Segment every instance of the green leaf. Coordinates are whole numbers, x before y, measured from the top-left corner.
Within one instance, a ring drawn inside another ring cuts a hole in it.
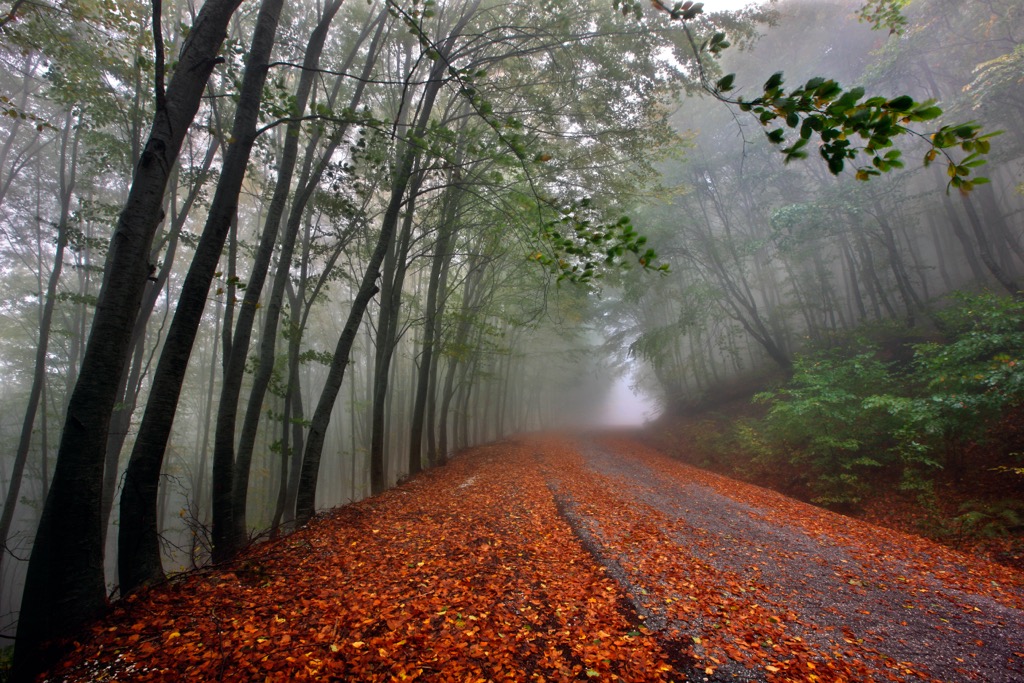
[[[764,91],[774,90],[783,84],[783,72],[776,72],[768,79],[764,85]]]
[[[717,90],[724,92],[728,91],[732,89],[735,78],[735,74],[728,74],[718,81],[715,86]]]
[[[924,121],[936,119],[942,115],[943,111],[940,107],[934,106],[928,106],[913,110],[912,115],[913,119],[917,121]]]
[[[915,103],[914,99],[909,96],[905,95],[893,99],[888,102],[886,106],[891,110],[903,112],[909,110]]]

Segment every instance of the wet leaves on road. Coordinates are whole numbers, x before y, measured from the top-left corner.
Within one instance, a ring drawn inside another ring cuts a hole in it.
[[[285,680],[436,681],[753,680],[777,681],[970,680],[978,657],[1003,657],[995,664],[1011,678],[1024,667],[1024,646],[1007,644],[1022,634],[1020,576],[914,540],[796,503],[775,494],[687,468],[625,440],[601,445],[605,457],[627,465],[620,473],[593,463],[574,442],[553,437],[481,447],[378,497],[324,514],[298,533],[253,548],[234,564],[193,574],[121,601],[105,621],[94,626],[49,674],[49,681],[176,680],[270,681]],[[694,489],[709,506],[728,499],[731,512],[750,520],[731,529],[697,524],[668,492]],[[931,635],[955,659],[933,660],[918,641],[894,648],[887,637],[942,625],[951,604],[960,610],[955,624]],[[783,525],[794,542],[783,548],[768,530]],[[838,549],[814,558],[809,549],[820,541]],[[900,613],[905,629],[890,628],[893,613]],[[938,670],[933,661],[950,662],[960,670]],[[992,646],[992,633],[1004,635],[1001,646]],[[848,603],[865,613],[846,613]]]

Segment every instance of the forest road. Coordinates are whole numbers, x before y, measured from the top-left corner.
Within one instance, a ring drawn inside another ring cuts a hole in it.
[[[794,681],[864,683],[871,681],[1024,681],[1024,576],[1010,569],[985,563],[917,538],[858,522],[749,485],[691,468],[620,434],[597,436],[534,435],[474,448],[377,496],[319,514],[306,527],[272,541],[254,544],[234,561],[193,571],[114,603],[109,615],[82,634],[44,678],[55,683],[220,681],[234,683],[301,681],[560,682]]]
[[[559,511],[589,553],[628,597],[623,609],[653,633],[676,670],[697,681],[769,680],[1024,681],[1024,598],[1019,575],[927,542],[794,501],[778,494],[682,465],[627,438],[579,438],[572,444],[577,456],[568,460],[549,445],[534,452]]]

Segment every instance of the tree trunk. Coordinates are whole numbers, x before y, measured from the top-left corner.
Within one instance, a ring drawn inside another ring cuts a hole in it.
[[[162,215],[163,194],[187,131],[196,114],[207,80],[219,60],[217,55],[231,16],[241,0],[206,0],[186,38],[166,93],[157,91],[157,104],[150,135],[136,168],[132,186],[111,241],[104,278],[80,372],[69,401],[54,474],[30,558],[20,618],[13,673],[15,679],[28,679],[54,656],[44,644],[72,632],[106,608],[100,504],[106,438],[120,380],[130,346],[130,335],[149,274],[148,257],[152,240]]]
[[[441,395],[441,402],[437,418],[438,426],[437,464],[442,465],[446,463],[448,458],[449,444],[448,414],[455,391],[455,376],[461,360],[463,365],[469,358],[459,358],[467,354],[463,351],[468,345],[471,313],[473,306],[473,300],[476,296],[483,273],[483,266],[479,265],[477,254],[471,254],[464,286],[462,304],[460,308],[459,320],[454,337],[449,344],[448,363]]]
[[[315,140],[308,146],[306,167],[292,202],[278,257],[278,267],[265,313],[259,353],[236,453],[232,489],[233,508],[231,513],[232,533],[230,545],[235,551],[247,542],[246,510],[249,478],[254,445],[262,413],[262,404],[273,373],[277,332],[286,286],[289,281],[292,258],[305,209],[337,148],[348,130],[347,123],[334,132],[315,169],[308,170],[317,146]],[[306,46],[302,81],[299,86],[297,99],[304,111],[324,46],[330,24],[342,1],[336,0],[327,10]],[[279,181],[268,214],[268,221],[279,221],[289,197],[290,172],[283,192]],[[289,125],[283,159],[289,158],[294,163],[300,124]],[[372,25],[368,23],[340,69],[343,73],[348,71]],[[356,111],[367,79],[361,78],[349,104],[349,110]],[[363,70],[366,75],[373,63],[372,52]]]
[[[400,211],[419,151],[413,144],[405,144],[399,153],[389,201],[382,220],[380,233],[343,330],[338,341],[326,381],[311,422],[300,476],[296,507],[296,520],[299,525],[307,523],[315,511],[315,496],[320,464],[327,426],[342,382],[356,334],[370,300],[379,290],[376,284],[381,265],[396,231]],[[440,49],[442,57],[436,60],[429,76],[421,104],[420,115],[411,133],[417,139],[425,134],[448,61],[447,56],[461,32],[479,4],[479,0],[474,0],[466,10]]]
[[[438,235],[435,243],[427,292],[422,349],[415,388],[415,396],[410,433],[409,460],[408,466],[410,475],[420,472],[422,468],[422,451],[425,413],[431,384],[430,380],[432,369],[436,363],[434,355],[434,347],[440,320],[440,312],[444,307],[438,303],[438,295],[442,280],[441,272],[445,264],[450,261],[449,246],[455,231],[455,215],[458,202],[456,196],[459,191],[457,171],[452,173],[453,188],[446,195],[446,202],[438,229]],[[431,465],[435,464],[431,458]]]
[[[296,521],[300,526],[308,522],[315,510],[315,496],[320,460],[331,413],[347,367],[354,340],[363,316],[371,298],[380,290],[375,283],[380,274],[380,268],[397,226],[398,214],[412,170],[415,154],[413,148],[407,148],[393,183],[391,196],[376,245],[365,271],[345,325],[337,343],[325,384],[310,424],[299,480],[299,485],[296,498]]]
[[[891,270],[907,314],[906,322],[909,327],[914,325],[917,310],[923,309],[923,305],[907,273],[896,239],[894,231],[888,219],[884,209],[876,198],[871,198],[875,212],[874,216],[882,231],[883,241]]]
[[[196,480],[192,492],[191,511],[193,522],[198,524],[202,518],[200,514],[201,509],[201,503],[205,498],[206,475],[209,458],[210,435],[212,430],[210,418],[214,399],[214,391],[217,373],[217,351],[219,343],[219,328],[222,316],[222,301],[218,298],[215,314],[215,328],[213,334],[213,347],[210,354],[209,368],[202,420],[202,439],[199,451],[199,462],[197,468]]]
[[[411,180],[401,234],[395,249],[386,257],[382,279],[383,287],[377,329],[377,343],[374,376],[373,409],[371,424],[370,466],[371,482],[371,495],[375,495],[387,489],[387,479],[384,466],[386,410],[385,402],[389,382],[391,362],[397,337],[398,318],[407,265],[406,261],[410,244],[416,200],[424,177],[424,172],[415,172]]]
[[[228,146],[220,177],[204,230],[185,279],[172,322],[157,366],[142,422],[129,462],[122,491],[118,563],[122,592],[129,592],[145,584],[161,580],[164,575],[159,549],[157,503],[161,470],[182,385],[210,288],[237,205],[255,135],[260,103],[283,0],[263,0],[246,65],[240,98],[232,130],[233,142]]]
[[[300,474],[296,502],[296,523],[300,526],[306,524],[315,512],[315,497],[320,461],[331,413],[343,380],[356,334],[370,300],[379,290],[376,284],[384,257],[389,248],[397,226],[398,215],[407,185],[411,177],[416,151],[408,146],[393,182],[391,196],[376,245],[365,271],[345,325],[337,343],[326,381],[310,424]]]
[[[171,228],[168,232],[163,260],[159,272],[147,286],[132,333],[132,345],[135,350],[131,355],[118,391],[118,398],[112,418],[107,442],[105,459],[102,508],[104,544],[116,490],[121,452],[131,424],[131,419],[136,409],[143,375],[146,352],[146,334],[149,321],[172,271],[181,231],[185,224],[190,211],[200,194],[219,146],[215,140],[207,150],[201,172],[186,197],[179,212],[174,214]],[[177,193],[177,172],[170,193],[172,198]],[[157,259],[159,248],[154,248],[151,253],[151,262]]]
[[[947,219],[953,232],[960,244],[966,261],[976,282],[984,283],[988,278],[977,256],[974,244],[956,210],[954,202],[948,194],[942,192],[942,200]]]
[[[978,248],[980,258],[993,276],[1012,296],[1019,299],[1023,296],[1019,285],[1013,277],[1006,273],[996,260],[992,250],[982,222],[969,195],[962,195],[962,202],[968,218],[969,223],[973,231]]]
[[[236,506],[234,483],[236,478],[235,433],[239,401],[249,347],[259,302],[273,256],[281,220],[291,188],[291,182],[297,159],[300,122],[298,118],[305,112],[316,76],[316,68],[329,25],[343,0],[332,0],[310,38],[293,106],[296,118],[287,125],[285,144],[277,170],[277,180],[232,338],[218,408],[214,444],[213,475],[213,560],[217,562],[230,559],[243,543],[233,519]]]
[[[424,418],[426,425],[427,456],[430,467],[435,467],[443,463],[438,450],[436,413],[437,413],[437,391],[440,353],[431,348],[431,364],[427,390],[426,414]],[[442,340],[440,325],[443,320],[448,294],[448,289],[447,285],[451,262],[450,254],[443,259],[437,287],[437,309],[432,317],[435,321],[436,328],[432,345],[439,345]]]
[[[7,541],[19,498],[20,487],[31,444],[31,439],[38,409],[44,393],[47,371],[47,356],[54,309],[69,236],[70,205],[77,173],[77,154],[80,129],[74,124],[71,112],[66,115],[61,147],[62,170],[61,181],[61,216],[57,228],[56,250],[45,293],[39,292],[43,298],[43,305],[39,320],[39,329],[32,383],[6,496],[0,522],[0,569],[7,552]],[[43,453],[44,460],[47,455],[44,448]]]

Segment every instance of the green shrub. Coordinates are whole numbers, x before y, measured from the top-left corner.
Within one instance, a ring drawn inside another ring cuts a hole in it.
[[[908,435],[915,432],[945,458],[945,464],[957,470],[963,467],[964,449],[968,443],[982,441],[988,428],[1010,408],[1024,400],[1024,304],[1011,298],[988,295],[957,295],[959,303],[938,315],[947,342],[922,344],[915,347],[914,377],[924,390],[918,399],[923,405],[909,414]]]
[[[813,485],[820,492],[816,502],[827,504],[859,502],[864,484],[862,474],[864,470],[889,465],[895,417],[884,408],[865,405],[864,396],[877,391],[890,392],[896,384],[889,365],[878,359],[877,349],[865,342],[859,342],[857,354],[846,355],[841,351],[831,351],[795,360],[793,379],[780,390],[759,395],[756,399],[770,404],[770,409],[761,424],[761,435],[778,457],[786,457],[791,463],[811,468]]]
[[[865,475],[869,470],[884,467],[898,471],[903,489],[927,494],[937,469],[945,467],[957,475],[965,468],[964,455],[969,444],[980,442],[1009,409],[1024,402],[1024,304],[1006,296],[956,294],[953,305],[935,315],[943,340],[914,345],[912,363],[899,366],[883,361],[877,345],[861,340],[847,347],[797,358],[791,380],[782,388],[754,397],[770,406],[765,419],[735,425],[733,433],[736,442],[753,462],[786,462],[806,468],[820,504],[858,503],[867,485]],[[972,525],[974,517],[966,517],[963,523]]]

